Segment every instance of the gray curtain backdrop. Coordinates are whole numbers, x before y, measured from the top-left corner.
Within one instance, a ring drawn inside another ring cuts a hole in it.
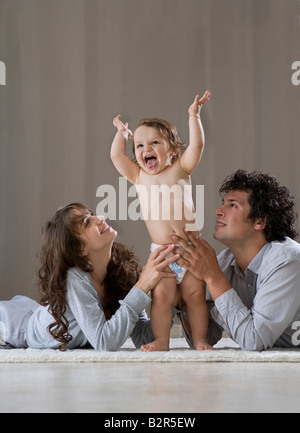
[[[220,253],[223,246],[212,239],[215,222],[214,211],[220,204],[218,189],[224,177],[240,168],[250,170],[259,169],[272,173],[291,190],[300,210],[300,145],[300,87],[292,84],[292,64],[300,59],[300,2],[293,0],[0,0],[0,60],[6,64],[6,86],[0,86],[0,244],[1,268],[0,299],[8,299],[16,294],[23,294],[37,298],[35,270],[42,225],[61,206],[73,201],[84,201],[95,211],[101,199],[96,196],[97,187],[104,184],[113,185],[118,191],[119,175],[110,161],[110,146],[115,133],[111,118],[120,113],[133,129],[141,117],[159,116],[175,123],[183,140],[188,140],[188,121],[187,110],[195,95],[209,89],[212,93],[211,100],[202,113],[206,135],[206,147],[202,161],[193,175],[193,185],[205,185],[205,224],[202,234]],[[144,264],[148,256],[150,240],[143,221],[117,221],[109,221],[119,232],[118,240],[134,248]]]

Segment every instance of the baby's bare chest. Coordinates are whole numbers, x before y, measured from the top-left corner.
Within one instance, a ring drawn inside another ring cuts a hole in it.
[[[182,188],[186,185],[191,185],[191,180],[190,176],[184,174],[182,171],[172,167],[169,168],[158,174],[152,175],[141,171],[138,181],[137,185],[143,186],[148,189],[151,189],[152,186],[166,186],[170,188],[176,185]]]

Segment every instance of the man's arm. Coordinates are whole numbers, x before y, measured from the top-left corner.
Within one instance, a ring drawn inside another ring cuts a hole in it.
[[[118,130],[114,139],[112,143],[110,155],[113,163],[120,174],[126,178],[132,183],[135,183],[139,172],[139,168],[126,154],[126,146],[128,139],[132,137],[132,132],[128,128],[128,123],[124,124],[120,121],[120,116],[116,116],[113,120],[113,124]]]
[[[198,94],[189,109],[189,145],[179,160],[181,166],[185,173],[190,175],[198,164],[202,156],[205,143],[205,138],[204,131],[200,115],[203,105],[209,101],[211,93],[207,91],[206,92],[200,100],[199,95]]]
[[[237,342],[243,350],[254,350],[261,351],[274,346],[275,342],[284,334],[293,321],[297,320],[297,313],[300,308],[300,271],[299,260],[270,261],[270,268],[265,277],[260,283],[251,309],[247,308],[224,274],[218,263],[214,250],[202,239],[198,240],[188,232],[185,232],[192,243],[191,245],[177,237],[176,242],[185,248],[187,252],[180,251],[181,259],[176,260],[178,264],[187,268],[197,278],[206,282],[215,304],[219,318],[224,323],[224,327],[235,342]]]
[[[299,314],[300,298],[300,269],[298,261],[283,261],[283,262],[270,264],[271,269],[267,276],[257,288],[257,293],[254,299],[252,308],[248,309],[242,302],[240,298],[233,289],[216,300],[215,305],[230,331],[232,338],[245,350],[265,350],[273,346],[284,333],[287,346],[292,346],[292,337],[288,329],[295,320],[299,320],[297,313]]]

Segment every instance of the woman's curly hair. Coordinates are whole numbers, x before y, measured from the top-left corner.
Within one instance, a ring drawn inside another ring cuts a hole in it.
[[[93,268],[92,264],[87,257],[82,255],[84,244],[79,235],[79,227],[87,214],[91,213],[87,206],[80,203],[73,203],[58,210],[52,219],[46,223],[43,229],[42,242],[39,257],[40,263],[38,271],[38,285],[41,296],[41,305],[49,307],[49,311],[55,320],[48,329],[53,338],[61,343],[60,350],[65,350],[72,337],[68,331],[69,324],[65,316],[66,308],[66,286],[69,268],[77,267],[86,272],[91,272]],[[114,242],[112,248],[112,254],[107,270],[107,275],[104,281],[104,285],[106,289],[105,298],[103,307],[106,317],[111,317],[120,306],[119,301],[124,298],[139,278],[139,262],[134,253],[122,244]],[[73,212],[75,210],[80,212]]]
[[[294,197],[292,197],[287,187],[281,186],[273,175],[257,171],[249,173],[244,170],[239,170],[232,175],[227,177],[221,186],[219,191],[222,197],[230,191],[246,191],[250,193],[248,199],[250,206],[250,211],[249,218],[253,221],[260,217],[266,219],[266,225],[264,230],[267,241],[272,241],[276,240],[281,241],[286,237],[294,239],[299,235],[294,226],[297,216],[295,209]]]

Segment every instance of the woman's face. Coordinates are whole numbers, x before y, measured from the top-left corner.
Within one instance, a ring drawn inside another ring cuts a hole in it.
[[[79,228],[80,237],[83,241],[85,245],[83,255],[89,256],[90,255],[101,251],[111,246],[113,242],[117,235],[117,232],[110,226],[105,222],[105,218],[102,216],[95,216],[89,211],[83,212],[75,209],[72,211],[77,217],[77,215],[81,217],[80,219]]]

